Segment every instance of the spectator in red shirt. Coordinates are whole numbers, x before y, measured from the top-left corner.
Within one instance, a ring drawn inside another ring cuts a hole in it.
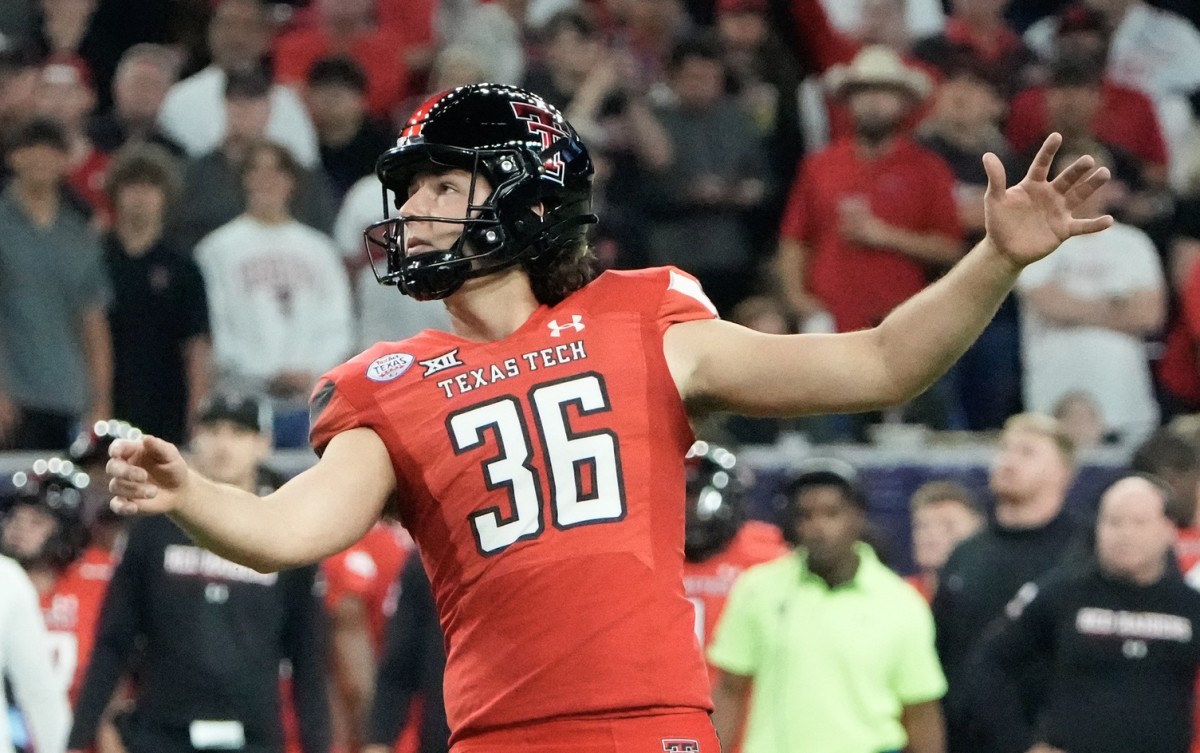
[[[1045,136],[1060,125],[1054,122],[1056,111],[1086,111],[1090,135],[1101,142],[1118,147],[1134,156],[1144,165],[1146,183],[1163,186],[1166,182],[1168,154],[1161,127],[1152,101],[1140,91],[1114,83],[1103,74],[1109,38],[1103,15],[1081,6],[1071,6],[1060,14],[1057,33],[1059,57],[1051,72],[1049,85],[1027,89],[1013,97],[1005,134],[1014,149],[1020,152],[1033,152]],[[1090,69],[1091,81],[1081,81],[1071,70]]]
[[[835,97],[848,103],[854,119],[854,136],[842,138],[805,160],[793,186],[782,225],[778,255],[779,273],[790,307],[803,319],[823,309],[833,315],[837,331],[852,331],[877,325],[892,308],[927,285],[929,269],[952,265],[962,254],[961,233],[954,196],[954,176],[941,158],[917,144],[901,127],[908,113],[928,96],[932,84],[924,74],[905,65],[892,49],[879,46],[865,48],[850,66],[832,69],[827,79]]]
[[[405,62],[410,72],[425,72],[431,66],[437,50],[437,40],[435,30],[435,18],[438,8],[438,0],[378,0],[375,9],[376,19],[380,28],[399,34],[403,40]]]
[[[405,63],[406,41],[400,34],[392,30],[376,28],[372,16],[372,0],[319,0],[317,4],[319,23],[316,27],[295,30],[280,36],[275,45],[275,75],[280,83],[303,86],[313,64],[322,58],[342,56],[351,58],[365,71],[367,79],[367,104],[372,116],[385,119],[409,93],[407,68]]]
[[[1200,258],[1200,199],[1181,203],[1177,215],[1176,235],[1171,250],[1170,277],[1173,291],[1178,300],[1178,312],[1166,340],[1166,348],[1159,365],[1158,376],[1164,392],[1163,401],[1164,412],[1167,416],[1200,411],[1200,266],[1197,262]]]
[[[1009,0],[951,0],[952,13],[943,32],[916,42],[912,53],[919,59],[933,66],[940,66],[948,55],[961,46],[968,49],[990,78],[1002,83],[1006,96],[1025,83],[1036,56],[1010,27],[1003,14]]]

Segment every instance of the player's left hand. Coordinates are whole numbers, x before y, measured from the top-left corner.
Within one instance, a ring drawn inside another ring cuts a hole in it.
[[[984,202],[986,234],[996,249],[1019,268],[1045,257],[1070,237],[1097,232],[1110,227],[1114,221],[1111,215],[1089,218],[1077,218],[1073,212],[1112,176],[1106,167],[1096,168],[1093,158],[1086,155],[1078,159],[1050,181],[1049,174],[1055,155],[1062,143],[1061,134],[1053,133],[1043,143],[1024,178],[1014,186],[1007,188],[1004,166],[994,153],[985,154],[983,160],[988,179]]]

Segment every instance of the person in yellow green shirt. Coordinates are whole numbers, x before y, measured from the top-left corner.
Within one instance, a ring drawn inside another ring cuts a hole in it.
[[[722,673],[714,694],[716,732],[728,749],[742,739],[742,753],[945,753],[944,723],[939,702],[947,687],[935,650],[933,619],[919,593],[879,561],[871,547],[861,541],[867,523],[866,502],[853,467],[830,458],[810,461],[788,484],[783,519],[784,531],[798,547],[795,552],[747,570],[735,584],[707,657]]]

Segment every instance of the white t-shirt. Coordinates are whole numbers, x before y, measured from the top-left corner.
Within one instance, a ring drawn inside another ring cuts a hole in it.
[[[908,0],[905,4],[905,18],[909,33],[915,40],[941,33],[945,24],[945,15],[940,0]],[[864,0],[820,0],[832,26],[844,34],[855,36],[860,24]]]
[[[494,83],[520,85],[524,76],[526,64],[522,32],[520,26],[499,4],[489,3],[475,6],[465,10],[458,26],[450,30],[448,45],[461,46],[473,51],[483,66],[484,80]]]
[[[1100,327],[1066,327],[1050,324],[1025,301],[1022,307],[1022,351],[1024,371],[1024,397],[1027,410],[1049,414],[1064,395],[1073,391],[1085,391],[1096,401],[1106,425],[1130,442],[1147,436],[1157,424],[1159,412],[1154,396],[1143,338]],[[1055,283],[1068,293],[1084,300],[1099,300],[1151,289],[1163,289],[1165,282],[1159,259],[1151,240],[1140,229],[1119,224],[1101,233],[1068,239],[1055,253],[1025,269],[1018,280],[1018,293],[1025,294],[1048,283]]]
[[[329,237],[294,220],[282,225],[267,225],[244,214],[207,235],[196,247],[195,258],[205,280],[209,302],[214,355],[223,388],[260,391],[268,379],[286,370],[306,371],[317,377],[353,354],[351,297],[348,278],[337,248]]]
[[[56,679],[52,664],[51,647],[46,632],[36,592],[22,568],[12,559],[0,556],[0,673],[11,682],[17,704],[21,709],[39,753],[62,753],[65,749],[71,723],[71,713],[65,689]],[[8,702],[3,685],[0,681],[0,753],[13,753],[14,749],[7,714]]]
[[[179,143],[191,158],[200,157],[216,149],[224,139],[226,124],[224,97],[226,73],[216,65],[210,66],[171,86],[160,110],[158,121],[165,134]],[[304,166],[311,168],[318,164],[319,156],[316,132],[307,111],[296,92],[284,85],[274,84],[270,93],[271,110],[265,133],[266,137],[288,148]]]
[[[439,301],[418,301],[402,293],[393,286],[380,285],[368,265],[357,273],[355,284],[359,318],[356,343],[358,349],[364,350],[379,342],[389,342],[405,339],[427,329],[449,331],[451,324],[444,304]],[[369,225],[384,219],[384,204],[382,196],[382,185],[373,174],[359,180],[346,194],[334,227],[334,237],[342,253],[357,263],[365,256],[363,232]],[[383,273],[386,263],[382,249],[372,248],[376,264]],[[394,216],[394,196],[389,192],[389,216]]]

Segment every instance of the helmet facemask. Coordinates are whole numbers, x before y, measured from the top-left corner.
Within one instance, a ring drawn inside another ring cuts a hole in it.
[[[495,273],[522,262],[534,276],[554,267],[562,252],[584,236],[583,228],[598,221],[590,210],[592,163],[577,133],[555,108],[536,95],[514,87],[492,84],[475,84],[439,93],[417,109],[402,132],[397,146],[380,156],[375,172],[383,185],[385,219],[365,230],[365,245],[377,280],[420,300],[446,298],[472,278]],[[397,197],[395,209],[402,205],[413,180],[418,174],[453,169],[470,173],[472,197],[481,176],[492,186],[491,195],[470,203],[462,217],[398,216],[387,199],[389,190]],[[451,223],[462,228],[455,242],[448,248],[409,254],[410,223]]]
[[[440,146],[429,146],[410,165],[398,168],[391,174],[398,178],[383,188],[384,211],[388,218],[369,226],[364,234],[366,249],[378,283],[398,286],[402,292],[419,300],[441,299],[453,294],[469,279],[495,273],[541,253],[546,248],[540,237],[546,220],[532,209],[540,202],[537,169],[525,163],[521,152],[510,150],[469,150]],[[409,185],[418,173],[462,168],[471,174],[469,193],[472,199],[461,218],[415,215],[404,217],[391,216],[402,202]],[[462,227],[457,239],[449,248],[407,254],[410,223],[452,224]],[[474,199],[481,175],[493,186],[490,195],[481,202]],[[395,207],[389,205],[389,190],[395,194]]]

